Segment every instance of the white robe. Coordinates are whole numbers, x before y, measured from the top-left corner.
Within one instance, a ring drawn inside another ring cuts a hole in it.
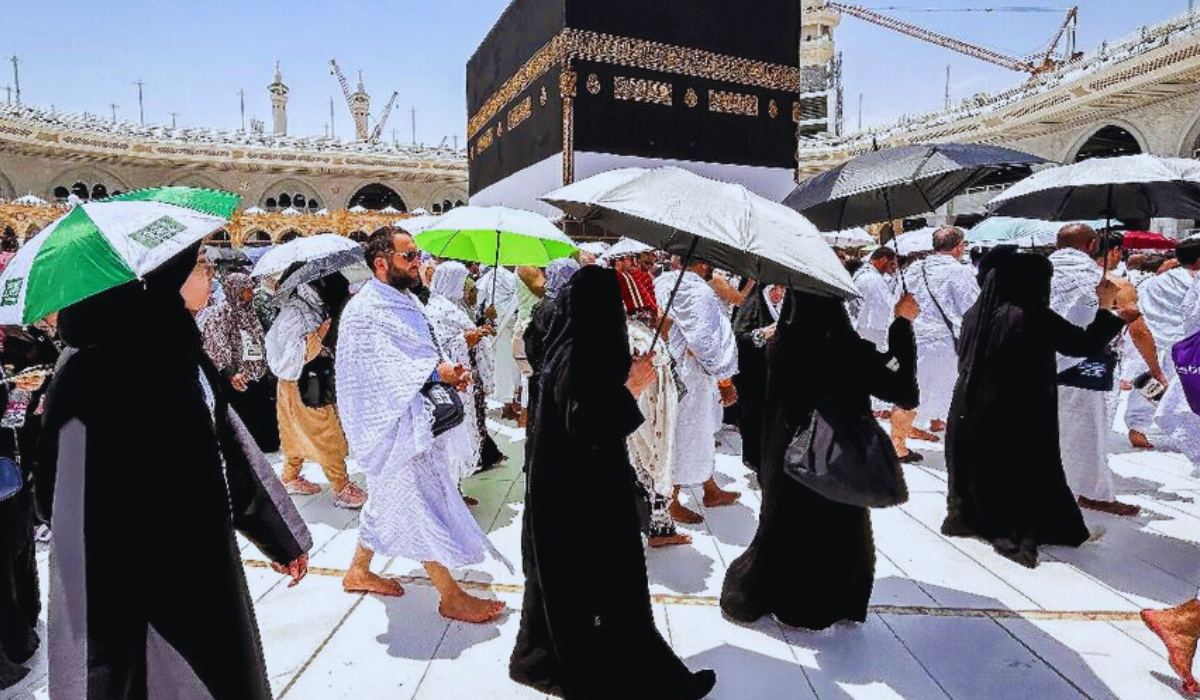
[[[934,420],[946,420],[958,376],[958,360],[954,339],[961,337],[962,318],[977,300],[980,292],[974,268],[963,264],[948,254],[934,254],[909,266],[904,274],[908,291],[913,294],[920,307],[920,312],[913,325],[918,349],[917,371],[920,394],[920,405],[917,411],[917,422],[925,423]]]
[[[896,299],[887,279],[872,265],[866,264],[854,276],[853,281],[860,294],[857,306],[857,313],[854,318],[855,329],[861,337],[875,344],[880,353],[887,350],[888,333],[893,320]]]
[[[672,497],[675,480],[672,471],[676,447],[676,433],[679,422],[679,400],[674,378],[670,368],[671,356],[660,348],[655,352],[654,362],[656,381],[638,397],[638,404],[645,421],[627,440],[629,456],[639,480],[650,491],[666,498]],[[640,354],[648,352],[655,332],[638,321],[629,320],[628,328],[631,350]]]
[[[1058,403],[1060,448],[1068,484],[1075,495],[1103,502],[1115,501],[1115,489],[1111,470],[1109,466],[1107,445],[1111,428],[1108,411],[1106,392],[1058,386]],[[1054,268],[1051,286],[1051,310],[1073,324],[1085,328],[1093,322],[1099,309],[1099,300],[1095,290],[1104,272],[1089,255],[1074,249],[1062,249],[1049,256]],[[1058,355],[1058,371],[1064,371],[1087,359]]]
[[[431,294],[426,312],[446,360],[476,370],[471,361],[471,354],[464,333],[477,327],[457,303],[435,292]],[[475,394],[479,387],[474,381],[465,391],[459,393],[469,418],[464,421],[461,434],[466,442],[461,458],[453,460],[450,465],[452,477],[458,482],[478,471],[483,437],[474,418]]]
[[[432,408],[419,392],[438,366],[439,358],[422,305],[414,296],[372,279],[346,306],[341,318],[336,358],[339,412],[351,450],[367,475],[369,496],[361,514],[360,541],[373,551],[423,562],[434,561],[452,569],[479,563],[488,551],[502,561],[464,503],[448,466],[462,447],[461,427],[434,438]]]
[[[326,318],[324,306],[317,293],[311,286],[306,284],[298,286],[283,303],[279,314],[267,333],[265,339],[268,367],[281,380],[296,382],[300,378],[305,362],[308,335],[317,330]]]
[[[1155,417],[1157,425],[1166,436],[1171,447],[1180,451],[1191,460],[1194,470],[1200,471],[1200,417],[1193,412],[1187,399],[1180,381],[1172,381],[1160,402]],[[1200,279],[1194,279],[1179,308],[1181,341],[1200,331]],[[1172,348],[1167,348],[1168,354]]]
[[[702,484],[712,477],[715,466],[715,437],[721,426],[723,410],[721,406],[718,381],[735,376],[738,366],[737,348],[729,318],[725,315],[721,301],[711,287],[697,274],[686,271],[668,315],[672,322],[667,344],[678,374],[687,391],[679,405],[673,473],[676,486],[688,486]],[[655,282],[655,294],[659,309],[667,309],[669,298],[680,273],[674,270],[661,276]]]
[[[476,284],[480,313],[493,304],[493,282],[495,283],[494,300],[497,316],[493,323],[497,332],[491,344],[494,386],[491,398],[502,403],[512,402],[522,384],[522,377],[513,350],[519,302],[516,286],[520,283],[515,273],[501,266],[484,274]]]
[[[1146,280],[1138,287],[1138,306],[1155,342],[1159,364],[1168,380],[1173,382],[1175,374],[1171,353],[1172,346],[1185,337],[1183,325],[1183,315],[1184,301],[1194,282],[1194,276],[1190,271],[1182,268],[1176,268]],[[1157,407],[1135,390],[1130,393],[1125,419],[1127,426],[1145,433],[1155,427],[1154,420]],[[1130,381],[1149,369],[1138,353],[1126,351],[1123,361],[1137,372],[1133,377],[1121,377]]]

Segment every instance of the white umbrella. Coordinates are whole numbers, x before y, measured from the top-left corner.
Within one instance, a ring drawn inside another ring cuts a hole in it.
[[[368,210],[364,207],[360,205],[356,205],[347,210],[352,213],[366,213]]]
[[[978,223],[968,234],[966,240],[971,244],[987,246],[1004,245],[1017,245],[1023,247],[1050,247],[1056,244],[1058,231],[1069,222],[1053,222],[1041,220],[998,216],[992,216]],[[1105,225],[1104,220],[1090,220],[1070,223],[1083,223],[1098,229]]]
[[[610,247],[600,256],[602,259],[609,260],[618,257],[641,254],[655,250],[650,246],[630,238],[623,238]]]
[[[320,234],[311,236],[297,238],[284,244],[276,246],[261,257],[251,273],[253,277],[261,277],[284,272],[295,263],[300,262],[307,263],[321,258],[348,251],[362,251],[361,246],[351,239],[335,234]]]
[[[541,199],[560,208],[573,217],[591,220],[611,232],[633,238],[653,247],[690,258],[703,259],[718,267],[758,280],[762,284],[781,284],[807,292],[844,298],[859,296],[849,274],[815,226],[791,208],[756,195],[740,185],[711,180],[679,168],[665,167],[652,170],[628,169],[606,172],[544,195]]]
[[[288,207],[280,212],[281,215],[288,216],[298,216],[302,213],[297,209],[293,207]]]
[[[263,209],[257,206],[253,206],[246,209],[241,213],[244,215],[260,215],[268,213]]]
[[[427,229],[436,224],[442,216],[425,214],[427,215],[414,216],[406,219],[396,220],[395,225],[414,235],[419,232]]]
[[[28,194],[13,200],[13,204],[39,206],[43,206],[47,204],[46,201],[30,193]]]
[[[876,242],[874,237],[863,228],[852,228],[836,232],[826,232],[822,234],[826,241],[833,247],[850,248],[856,248],[874,244]]]
[[[604,255],[611,246],[599,241],[594,241],[581,244],[578,246],[580,250],[590,253],[595,256],[599,257]]]
[[[390,205],[387,205],[384,209],[380,210],[380,213],[389,214],[398,214],[403,212]]]
[[[414,217],[423,216],[429,214],[429,211],[422,207],[417,207],[410,212]]]
[[[900,254],[907,255],[925,253],[933,251],[933,234],[938,228],[928,227],[904,233],[885,244]]]

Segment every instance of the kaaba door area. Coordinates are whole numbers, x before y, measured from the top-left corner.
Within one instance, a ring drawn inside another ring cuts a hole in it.
[[[781,199],[792,186],[799,115],[824,111],[826,94],[799,96],[800,3],[795,0],[513,0],[468,64],[470,190],[473,204],[494,204],[538,208],[536,197],[559,186],[614,167],[684,164],[698,173],[742,183],[766,196]]]

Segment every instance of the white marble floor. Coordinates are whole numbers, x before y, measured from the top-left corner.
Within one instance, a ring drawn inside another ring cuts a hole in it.
[[[707,523],[690,529],[695,546],[646,552],[659,629],[692,668],[715,668],[720,678],[712,698],[838,700],[966,700],[1151,699],[1180,697],[1161,647],[1136,618],[1139,608],[1177,603],[1195,595],[1200,584],[1200,480],[1180,454],[1126,450],[1114,432],[1112,461],[1122,499],[1143,506],[1140,518],[1122,519],[1088,513],[1088,522],[1107,529],[1103,539],[1079,549],[1049,548],[1039,569],[1027,570],[999,557],[981,542],[943,538],[938,531],[945,507],[946,475],[939,445],[920,445],[928,461],[906,470],[912,497],[907,506],[873,513],[878,555],[877,580],[869,622],[815,633],[785,628],[768,619],[748,627],[725,620],[716,604],[726,567],[749,543],[756,527],[760,495],[737,455],[737,436],[725,436],[719,459],[720,480],[745,494],[740,505],[705,512]],[[512,458],[505,467],[470,478],[465,490],[480,500],[474,514],[518,573],[493,560],[458,574],[475,589],[509,603],[510,612],[494,625],[449,623],[436,614],[436,596],[416,561],[377,561],[377,570],[412,578],[402,599],[343,594],[339,578],[356,544],[357,515],[332,507],[330,493],[296,500],[313,532],[312,573],[300,586],[289,589],[252,546],[245,546],[246,574],[256,606],[275,697],[290,700],[377,699],[538,698],[538,694],[507,679],[507,662],[518,627],[521,588],[519,540],[522,488],[520,457],[524,432],[496,422],[499,442]],[[46,660],[41,655],[30,678],[0,698],[22,700],[46,698]],[[317,481],[321,472],[311,464],[305,474]],[[1019,436],[1014,436],[1013,460],[1020,459]]]

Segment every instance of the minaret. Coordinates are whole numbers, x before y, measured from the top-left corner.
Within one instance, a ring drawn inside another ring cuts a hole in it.
[[[839,107],[836,103],[840,93],[840,67],[835,50],[834,31],[841,21],[841,14],[827,6],[827,0],[801,0],[801,30],[799,64],[800,68],[800,88],[801,100],[798,117],[801,134],[822,131],[834,133],[837,129]],[[815,99],[820,93],[824,94],[824,100]]]
[[[369,138],[368,129],[368,119],[370,99],[365,90],[361,70],[359,70],[356,93],[351,94],[349,108],[356,125],[356,136],[359,141],[365,141]]]
[[[289,90],[282,80],[280,65],[277,60],[275,69],[274,80],[272,84],[268,86],[272,105],[273,127],[273,133],[282,136],[287,136],[287,115],[286,108]]]

